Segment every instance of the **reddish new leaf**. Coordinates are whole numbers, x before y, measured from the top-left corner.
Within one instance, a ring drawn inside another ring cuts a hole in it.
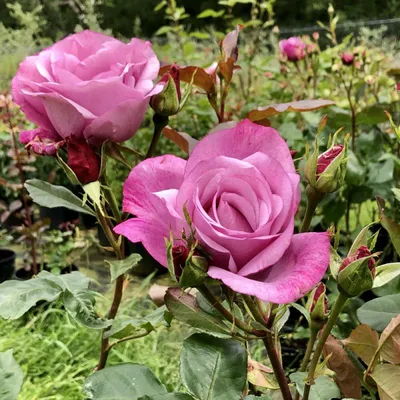
[[[195,139],[191,137],[191,136],[184,132],[179,132],[172,128],[168,126],[164,128],[162,132],[164,136],[165,136],[172,141],[187,154],[190,154],[196,144],[197,144],[198,140]]]
[[[321,108],[336,104],[330,100],[318,99],[320,100],[303,100],[292,102],[287,103],[275,104],[264,107],[260,107],[254,110],[249,113],[248,118],[253,121],[258,121],[274,115],[282,113],[291,111],[296,112],[303,112],[316,110]]]
[[[331,354],[327,362],[328,367],[336,373],[335,380],[345,398],[361,399],[361,383],[357,368],[352,363],[345,350],[337,339],[330,335],[327,340],[323,349],[324,357],[326,358]]]
[[[189,83],[193,80],[193,84],[198,87],[204,90],[209,94],[215,91],[214,83],[211,75],[210,75],[203,69],[198,67],[192,66],[188,66],[186,67],[180,67],[179,71],[180,77],[180,81],[184,82]],[[171,65],[167,65],[160,68],[159,72],[159,76],[163,76],[167,72],[170,70]]]

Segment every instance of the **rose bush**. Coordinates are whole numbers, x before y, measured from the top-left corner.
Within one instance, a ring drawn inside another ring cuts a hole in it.
[[[237,292],[257,296],[260,300],[281,303],[294,301],[313,288],[323,277],[329,262],[329,233],[310,233],[294,234],[294,218],[300,198],[299,181],[289,148],[276,130],[244,120],[233,128],[221,130],[207,136],[199,142],[187,161],[171,155],[145,160],[132,170],[124,186],[124,211],[136,216],[117,226],[114,230],[134,242],[142,242],[152,256],[165,266],[167,265],[165,239],[170,237],[170,231],[175,238],[182,237],[182,229],[189,230],[182,211],[186,206],[193,223],[197,239],[212,258],[208,272],[209,276],[220,280]]]
[[[40,154],[54,155],[57,150],[65,144],[65,140],[72,136],[86,140],[93,145],[98,145],[107,140],[122,142],[128,140],[135,133],[142,121],[151,96],[163,89],[152,82],[158,77],[159,62],[151,47],[151,43],[134,38],[127,44],[106,35],[90,31],[84,31],[70,36],[37,54],[27,58],[21,63],[18,71],[12,82],[12,91],[15,101],[30,120],[38,125],[38,129],[22,132],[20,138],[23,143],[29,144],[34,151]]]

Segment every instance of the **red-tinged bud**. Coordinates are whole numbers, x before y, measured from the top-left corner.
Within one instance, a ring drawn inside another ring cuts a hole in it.
[[[347,297],[354,297],[358,296],[365,291],[372,288],[375,275],[375,261],[370,251],[367,246],[363,245],[358,248],[355,252],[347,256],[343,261],[339,269],[338,278],[338,285],[339,291]]]
[[[270,79],[274,77],[274,74],[272,72],[268,71],[264,74],[267,78],[269,78]]]
[[[297,152],[297,150],[290,150],[290,153],[292,157],[293,158]]]
[[[400,82],[397,82],[396,85],[396,90],[399,91],[400,91]]]
[[[328,314],[328,300],[326,294],[326,287],[323,283],[319,283],[317,287],[312,291],[308,303],[308,310],[313,321],[321,322],[321,323],[325,321]]]
[[[314,40],[317,41],[319,40],[319,34],[316,30],[312,35]]]
[[[358,249],[355,253],[351,254],[344,259],[340,267],[339,272],[346,268],[348,265],[359,259],[371,256],[371,253],[367,246],[363,245]],[[375,274],[375,262],[374,258],[369,258],[368,261],[368,267],[374,278]]]
[[[94,148],[87,143],[84,139],[72,136],[67,139],[67,147],[68,158],[67,163],[77,177],[80,183],[84,185],[98,180],[100,171],[101,161],[100,156],[95,152]]]
[[[162,116],[168,117],[177,114],[180,108],[181,93],[180,84],[180,75],[179,68],[176,64],[172,64],[169,71],[163,75],[158,85],[163,85],[163,88],[161,92],[157,94],[152,96],[150,101],[150,105],[156,113]]]
[[[186,245],[180,244],[182,245],[173,245],[172,250],[172,255],[174,267],[175,275],[178,281],[182,274],[182,272],[185,266],[185,264],[190,252]]]
[[[317,182],[321,175],[335,159],[337,157],[344,151],[344,145],[335,145],[325,152],[321,154],[318,158],[317,167]]]
[[[341,57],[342,62],[344,65],[349,66],[353,64],[354,62],[354,54],[352,53],[343,53]]]

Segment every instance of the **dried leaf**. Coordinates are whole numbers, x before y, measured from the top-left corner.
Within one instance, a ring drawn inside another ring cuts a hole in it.
[[[379,342],[379,347],[376,351],[380,353],[381,358],[393,364],[400,364],[400,315],[397,316],[391,320],[391,321],[382,333]]]
[[[279,104],[275,104],[264,107],[260,107],[255,110],[251,111],[248,116],[249,119],[255,122],[280,113],[291,111],[298,112],[303,112],[316,110],[321,108],[336,104],[330,100],[319,99],[321,100],[302,100],[294,102],[283,103]]]
[[[198,142],[199,141],[193,138],[188,134],[184,132],[180,132],[168,126],[164,128],[162,132],[164,136],[165,136],[176,144],[179,148],[185,152],[185,153],[190,154],[195,146]]]
[[[378,387],[379,396],[381,400],[400,400],[400,366],[387,364],[380,364],[375,367],[373,372],[371,376],[375,381]]]
[[[330,335],[327,340],[323,349],[324,357],[326,357],[330,354],[332,355],[327,362],[328,367],[336,373],[335,380],[345,398],[346,397],[357,399],[361,399],[361,383],[357,368],[354,365],[349,358],[345,350],[337,339]]]
[[[269,376],[266,374],[272,374],[273,370],[266,366],[253,360],[249,359],[248,362],[248,369],[247,378],[249,382],[256,386],[267,388],[273,390],[279,389],[279,386],[275,380],[273,375]]]
[[[359,357],[363,360],[365,364],[369,365],[378,347],[379,343],[379,337],[377,332],[373,330],[370,326],[365,324],[361,324],[353,330],[348,338],[342,341],[343,344],[350,349]]]

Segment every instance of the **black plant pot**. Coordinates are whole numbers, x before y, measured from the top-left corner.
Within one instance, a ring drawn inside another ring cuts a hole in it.
[[[48,218],[50,219],[50,229],[59,229],[59,227],[67,222],[71,222],[79,219],[79,213],[68,209],[63,207],[49,208],[40,206],[40,215],[41,219]]]
[[[30,269],[22,268],[18,269],[15,273],[14,275],[14,279],[19,280],[28,280],[32,278],[34,276],[32,268],[32,264],[29,268]],[[61,269],[60,274],[67,274],[71,272],[78,271],[79,271],[79,269],[75,264],[71,264],[71,265],[65,267]],[[44,265],[40,265],[39,267],[39,271],[46,270],[44,271],[52,272],[45,262]]]
[[[0,283],[10,279],[13,277],[15,266],[16,253],[14,251],[7,249],[0,249]]]

